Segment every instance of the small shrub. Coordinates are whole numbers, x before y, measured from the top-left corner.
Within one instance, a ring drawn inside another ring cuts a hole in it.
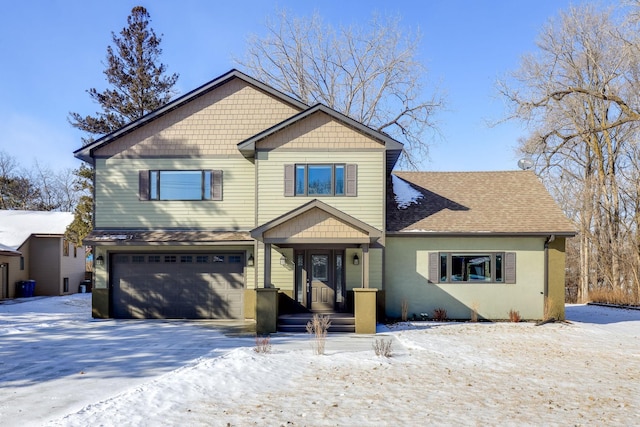
[[[434,320],[439,321],[443,321],[447,319],[447,313],[446,309],[442,308],[437,308],[435,309],[434,310],[434,314],[433,316]]]
[[[401,320],[404,322],[406,322],[408,318],[408,300],[404,299],[403,299],[401,303]]]
[[[521,316],[519,312],[515,310],[511,309],[509,312],[509,320],[516,323],[522,321]]]
[[[306,328],[307,332],[314,335],[314,341],[312,345],[315,354],[319,355],[323,355],[325,350],[325,345],[327,333],[329,328],[331,324],[329,316],[324,315],[314,314],[313,319],[307,323]]]
[[[392,354],[392,339],[385,340],[383,339],[376,339],[373,344],[373,348],[376,356],[381,356],[389,358]]]
[[[270,337],[268,336],[262,337],[256,336],[256,344],[254,350],[255,352],[260,353],[269,353],[271,352],[272,346],[270,342]]]
[[[477,302],[473,302],[471,308],[470,318],[471,322],[478,322],[478,304]]]

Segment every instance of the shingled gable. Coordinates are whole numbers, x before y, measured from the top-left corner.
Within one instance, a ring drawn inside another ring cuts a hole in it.
[[[575,235],[575,229],[535,174],[530,171],[508,171],[506,172],[396,172],[395,175],[410,184],[412,188],[422,195],[405,208],[400,208],[394,199],[393,187],[390,183],[387,205],[387,235],[421,234],[436,235],[550,235],[571,236]]]
[[[233,68],[232,70],[189,92],[184,95],[179,97],[160,108],[125,126],[75,151],[74,156],[91,164],[94,152],[115,140],[143,126],[196,99],[214,90],[235,78],[239,79],[256,88],[271,95],[285,103],[299,110],[308,109],[307,105]]]
[[[361,236],[345,238],[342,243],[373,243],[382,236],[382,232],[375,228],[321,201],[315,199],[254,229],[250,232],[252,238],[268,243],[293,243],[295,242],[280,241],[280,239],[274,239],[267,237],[269,232],[288,223],[295,223],[297,219],[301,218],[306,214],[315,210],[319,210],[329,218],[336,219],[347,228],[358,231]],[[314,220],[312,224],[305,220],[303,226],[309,229],[319,225]],[[333,237],[329,238],[333,242],[340,240],[339,238]]]
[[[385,134],[362,124],[322,104],[317,104],[239,143],[238,148],[245,157],[252,158],[255,152],[257,143],[282,130],[288,127],[299,123],[314,114],[323,113],[335,120],[352,129],[369,137],[383,145],[387,153],[387,166],[390,171],[395,164],[403,149],[403,144]]]

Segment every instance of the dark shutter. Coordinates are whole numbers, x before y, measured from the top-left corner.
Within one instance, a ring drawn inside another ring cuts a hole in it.
[[[505,283],[510,284],[516,284],[516,252],[509,252],[505,254],[505,265],[504,269],[505,279]]]
[[[439,253],[435,252],[431,252],[429,255],[429,283],[439,283]]]
[[[212,181],[211,186],[211,192],[212,190],[211,199],[214,200],[222,200],[223,196],[223,170],[211,170],[211,177]]]
[[[348,196],[353,197],[357,196],[357,164],[347,164],[345,170],[345,174],[346,188],[345,195]]]
[[[284,164],[284,196],[290,197],[295,195],[295,164]]]
[[[139,200],[146,201],[150,199],[149,194],[149,170],[139,170]]]

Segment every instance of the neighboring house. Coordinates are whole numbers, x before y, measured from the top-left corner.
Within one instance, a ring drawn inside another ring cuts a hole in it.
[[[79,284],[85,279],[85,247],[77,248],[64,239],[64,232],[73,219],[73,213],[62,212],[8,210],[0,210],[0,298],[16,298],[16,282],[31,280],[36,282],[35,295],[45,295],[56,296],[79,292]]]
[[[84,243],[95,247],[96,265],[93,290],[94,317],[139,318],[255,318],[257,290],[279,288],[279,313],[301,311],[328,312],[353,310],[353,289],[378,288],[379,313],[398,318],[404,300],[410,313],[432,313],[434,308],[446,308],[451,318],[468,318],[474,305],[482,318],[507,318],[509,309],[519,310],[524,318],[542,319],[545,297],[549,295],[563,316],[564,290],[564,240],[575,231],[532,172],[436,174],[426,173],[391,173],[403,147],[399,142],[320,104],[309,107],[234,69],[148,115],[76,151],[74,155],[95,167],[95,201],[94,230]]]

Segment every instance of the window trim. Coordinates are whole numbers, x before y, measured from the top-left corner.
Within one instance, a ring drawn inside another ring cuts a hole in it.
[[[139,170],[139,200],[144,201],[159,201],[163,202],[182,201],[192,202],[209,201],[221,201],[223,197],[223,170],[201,169],[152,169],[150,170]],[[200,183],[200,199],[173,199],[161,198],[161,174],[165,172],[201,172]]]
[[[431,283],[462,284],[516,284],[516,253],[503,251],[446,251],[444,252],[431,252],[429,255],[429,276]],[[452,256],[470,256],[474,257],[483,256],[490,256],[491,280],[470,280],[464,281],[451,279],[452,273]],[[496,261],[498,256],[502,256],[501,267],[501,281],[496,281],[497,273],[497,263]],[[442,274],[442,260],[443,255],[446,257],[446,272]],[[443,276],[445,280],[442,280]]]
[[[284,178],[284,192],[285,196],[294,197],[353,197],[357,195],[357,165],[340,162],[332,163],[321,162],[323,163],[298,163],[285,165]],[[326,194],[309,194],[309,171],[310,167],[326,167],[330,168],[331,174],[331,182],[330,184],[331,192]],[[342,168],[342,192],[336,192],[337,178],[337,170]],[[298,192],[298,183],[300,175],[299,168],[303,174],[303,192]]]

